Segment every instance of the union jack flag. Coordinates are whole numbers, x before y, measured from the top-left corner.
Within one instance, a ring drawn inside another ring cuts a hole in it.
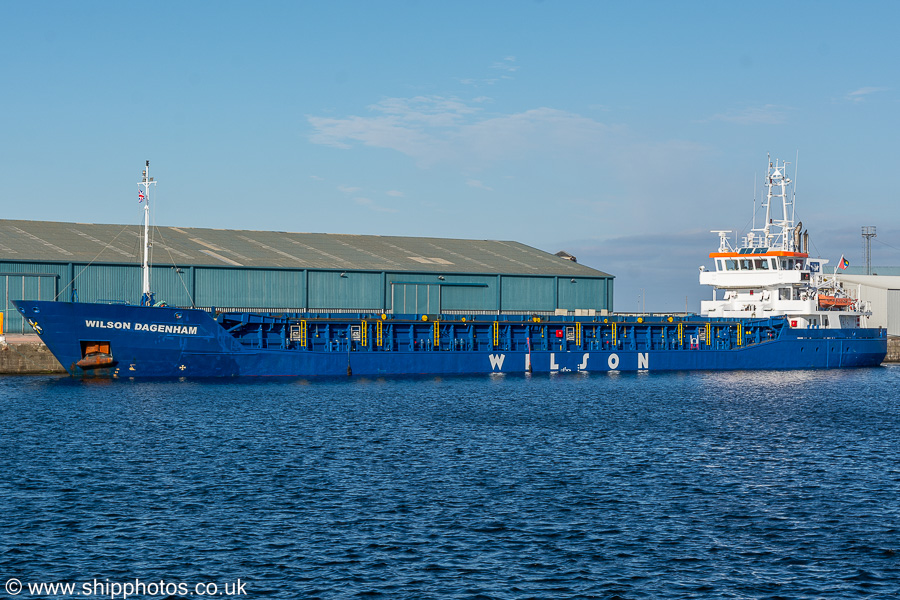
[[[145,197],[143,191],[139,191],[139,203],[143,201]]]

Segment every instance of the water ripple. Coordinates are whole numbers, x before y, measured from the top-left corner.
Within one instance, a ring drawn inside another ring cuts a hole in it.
[[[900,469],[895,448],[900,435],[900,367],[829,372],[731,373],[374,380],[99,383],[49,377],[0,378],[0,411],[5,429],[0,440],[0,573],[28,582],[160,580],[184,582],[246,582],[248,595],[275,598],[622,598],[886,598],[900,596]]]

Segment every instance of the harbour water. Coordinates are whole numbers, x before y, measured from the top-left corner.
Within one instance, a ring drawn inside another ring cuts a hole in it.
[[[315,381],[79,381],[57,376],[0,378],[0,587],[14,579],[23,585],[19,598],[48,597],[28,591],[37,583],[71,582],[80,592],[67,597],[123,598],[126,582],[184,584],[185,588],[152,587],[130,597],[195,598],[198,583],[221,597],[470,599],[567,598],[890,598],[900,596],[900,365],[873,369],[826,371],[671,373]]]

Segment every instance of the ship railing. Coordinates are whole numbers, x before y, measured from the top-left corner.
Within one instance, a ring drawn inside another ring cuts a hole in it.
[[[471,315],[486,316],[506,315],[513,316],[600,316],[600,311],[596,311],[596,315],[577,315],[575,311],[567,311],[567,315],[557,315],[555,311],[539,310],[532,311],[518,310],[506,310],[502,311],[488,310],[443,309],[437,313],[430,312],[414,313],[396,313],[392,309],[378,308],[324,308],[282,307],[197,306],[192,308],[212,313],[256,313],[279,314],[345,314],[349,315],[364,314],[385,314],[389,315],[398,314],[456,315],[465,316]]]
[[[496,315],[527,316],[531,315],[540,316],[554,316],[555,312],[553,311],[514,311],[506,310],[502,311],[490,310],[468,310],[446,309],[442,309],[440,314],[453,315]]]
[[[380,308],[354,308],[350,309],[344,308],[313,308],[291,307],[257,307],[221,306],[196,306],[194,307],[179,307],[182,308],[192,308],[215,314],[224,313],[255,313],[280,315],[289,314],[345,314],[349,315],[362,314],[391,314],[391,311],[386,311]]]

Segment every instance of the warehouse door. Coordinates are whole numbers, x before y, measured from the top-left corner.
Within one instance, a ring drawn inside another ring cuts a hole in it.
[[[441,302],[440,301],[441,287],[435,284],[413,283],[392,283],[391,287],[392,295],[392,310],[394,314],[436,314],[440,313]]]
[[[900,290],[892,289],[887,290],[887,327],[888,335],[900,335]]]

